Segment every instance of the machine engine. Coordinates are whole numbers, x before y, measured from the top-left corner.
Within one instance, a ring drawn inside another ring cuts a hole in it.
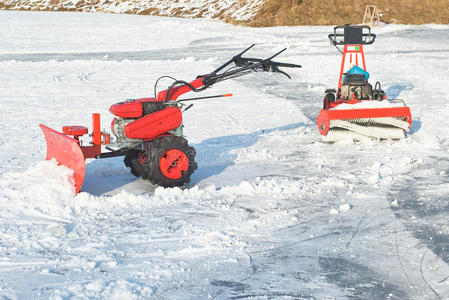
[[[368,82],[363,74],[346,74],[343,80],[343,84],[340,89],[340,95],[342,100],[383,100],[385,97],[385,93],[381,90],[379,81],[378,83],[377,81],[374,90],[372,86]]]
[[[347,74],[343,80],[343,84],[341,88],[341,95],[344,100],[367,100],[371,99],[372,91],[372,86],[365,80],[365,76],[361,74]]]
[[[133,118],[126,119],[118,117],[116,117],[112,120],[111,125],[111,130],[116,139],[116,143],[120,146],[129,145],[131,145],[139,141],[138,139],[131,139],[127,137],[126,137],[124,129],[126,125],[135,121],[137,119],[131,119]]]
[[[144,98],[142,99],[132,99],[117,103],[110,107],[110,111],[115,117],[111,124],[111,128],[112,132],[116,138],[116,142],[119,147],[124,147],[132,148],[138,145],[143,141],[151,140],[165,133],[169,133],[178,136],[182,136],[182,114],[175,102],[173,106],[151,98]]]

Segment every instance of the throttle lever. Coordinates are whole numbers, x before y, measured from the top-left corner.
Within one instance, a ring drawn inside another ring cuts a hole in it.
[[[290,79],[291,79],[291,76],[287,73],[284,71],[280,70],[278,66],[273,64],[269,66],[271,67],[270,68],[269,71],[271,72],[275,72],[280,73],[286,76]]]

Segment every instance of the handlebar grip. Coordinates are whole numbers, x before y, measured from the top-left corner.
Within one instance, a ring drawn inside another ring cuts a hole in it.
[[[369,37],[372,39],[368,42],[364,42],[363,44],[369,45],[374,43],[374,42],[376,38],[376,34],[370,33],[366,34],[362,34],[363,37]]]
[[[284,63],[272,62],[275,66],[281,67],[296,68],[302,68],[302,66],[300,65],[288,63]]]

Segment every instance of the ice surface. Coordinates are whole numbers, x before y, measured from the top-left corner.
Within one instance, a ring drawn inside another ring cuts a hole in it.
[[[0,102],[2,115],[0,149],[0,297],[8,299],[225,299],[232,298],[273,299],[429,299],[449,297],[448,234],[449,157],[447,67],[449,43],[440,37],[449,35],[449,26],[419,26],[389,25],[374,30],[378,37],[375,44],[365,49],[368,69],[374,81],[379,79],[389,98],[405,98],[412,111],[413,125],[407,138],[397,142],[364,140],[360,142],[321,143],[315,123],[325,90],[337,84],[340,56],[326,39],[331,27],[242,28],[214,21],[135,16],[63,13],[2,12],[0,16],[2,23],[0,57]],[[289,49],[278,60],[303,64],[303,69],[291,70],[292,81],[278,74],[259,73],[218,84],[201,95],[232,92],[235,97],[197,102],[184,116],[185,134],[197,151],[198,169],[188,187],[168,189],[156,187],[131,175],[120,158],[88,161],[84,191],[74,197],[69,170],[45,160],[45,141],[37,125],[42,122],[56,130],[63,125],[90,125],[91,112],[102,113],[102,127],[108,130],[110,122],[109,105],[125,99],[152,96],[154,82],[161,74],[188,80],[213,69],[252,43],[257,43],[251,57],[267,56],[284,47]]]

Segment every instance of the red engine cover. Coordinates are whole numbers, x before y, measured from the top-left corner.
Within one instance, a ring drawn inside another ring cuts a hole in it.
[[[152,139],[171,130],[178,128],[181,124],[182,120],[182,114],[180,109],[176,107],[169,107],[162,110],[152,113],[126,125],[124,128],[125,134],[128,138],[139,139]]]
[[[138,118],[142,116],[143,115],[143,111],[142,102],[159,102],[161,101],[153,98],[142,98],[140,99],[133,99],[117,103],[111,106],[109,110],[113,115],[123,118]]]

